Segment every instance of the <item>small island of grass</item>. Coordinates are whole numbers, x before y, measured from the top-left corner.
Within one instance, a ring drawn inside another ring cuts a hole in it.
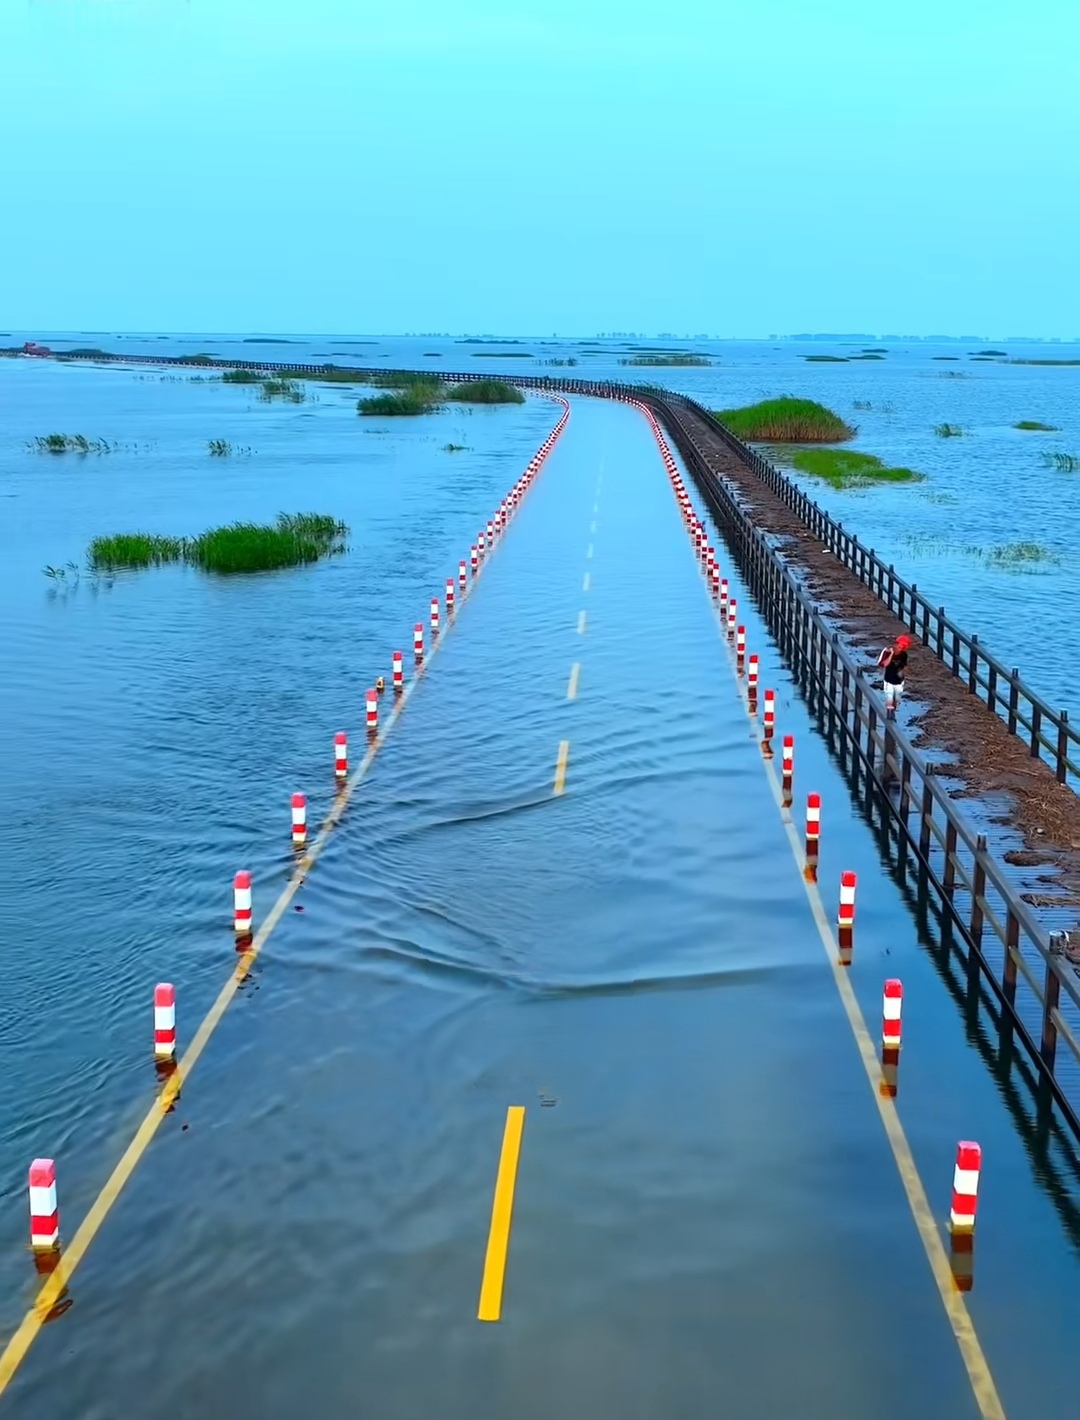
[[[1013,425],[1015,429],[1023,431],[1054,432],[1058,432],[1058,426],[1052,426],[1043,422],[1034,420],[1020,420]]]
[[[809,354],[803,356],[804,360],[809,362],[828,363],[847,363],[851,357],[845,357],[828,354]]]
[[[855,437],[856,429],[828,408],[813,400],[784,397],[765,401],[749,406],[715,412],[716,417],[738,437],[751,442],[794,443],[836,443]]]
[[[817,449],[799,451],[792,459],[794,467],[800,471],[821,479],[838,489],[847,489],[867,486],[877,483],[922,481],[924,475],[903,467],[888,467],[876,456],[858,451]]]
[[[642,354],[620,359],[620,364],[626,366],[661,367],[692,367],[709,366],[714,363],[707,357],[691,353],[653,354],[652,355]]]
[[[311,513],[281,514],[273,525],[240,522],[210,530],[194,538],[138,533],[97,537],[91,542],[88,554],[90,569],[97,572],[140,568],[184,561],[204,570],[226,574],[267,570],[309,563],[344,551],[348,529],[345,524],[328,515]]]
[[[357,404],[357,412],[362,416],[389,416],[396,417],[425,415],[434,411],[439,405],[441,386],[436,382],[425,384],[414,382],[403,388],[359,400]]]
[[[468,381],[453,385],[447,392],[446,398],[456,402],[494,404],[519,404],[525,402],[525,396],[513,384],[497,379],[492,378],[474,381]]]

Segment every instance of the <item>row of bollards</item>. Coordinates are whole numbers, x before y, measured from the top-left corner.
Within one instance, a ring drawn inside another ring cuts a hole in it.
[[[561,416],[522,474],[470,547],[468,559],[459,559],[457,577],[445,580],[446,623],[452,623],[458,598],[464,599],[469,589],[469,569],[475,582],[485,557],[493,551],[497,536],[505,530],[569,420],[569,402],[557,396],[562,408]],[[59,1259],[60,1241],[55,1160],[37,1158],[29,1168],[30,1243],[42,1272],[52,1271]],[[163,1074],[175,1070],[177,1046],[176,1025],[176,995],[174,985],[160,982],[154,988],[154,1059]],[[235,874],[233,882],[233,926],[237,950],[246,951],[253,939],[252,873],[243,869]],[[295,850],[303,850],[307,841],[307,800],[299,791],[290,797],[291,841]],[[386,685],[381,675],[374,686],[365,693],[365,726],[369,741],[378,741],[379,697]],[[340,790],[349,777],[348,736],[344,730],[334,735],[334,774]],[[393,651],[391,682],[396,697],[405,690],[403,652]],[[440,598],[431,598],[430,621],[433,650],[439,639],[441,626]],[[425,659],[424,628],[420,621],[414,626],[414,656],[418,671]]]
[[[756,722],[758,701],[759,655],[746,655],[746,628],[738,623],[737,600],[721,570],[704,521],[698,515],[656,416],[646,405],[631,401],[646,416],[656,439],[680,510],[718,612],[720,624],[735,649],[738,676],[745,675],[748,710]],[[972,1287],[972,1237],[975,1226],[982,1158],[979,1144],[962,1140],[957,1147],[949,1225],[953,1240],[952,1270],[958,1289],[965,1291]],[[884,982],[882,1002],[882,1094],[894,1099],[898,1092],[898,1068],[902,1029],[903,986],[899,979],[892,978]],[[847,968],[852,963],[857,879],[855,872],[847,870],[841,873],[837,922],[838,964]],[[821,795],[815,792],[807,794],[803,873],[808,882],[817,883],[821,828]],[[794,735],[785,734],[782,747],[781,786],[783,808],[791,809],[794,780]],[[762,713],[762,755],[772,761],[775,730],[775,691],[764,689]]]

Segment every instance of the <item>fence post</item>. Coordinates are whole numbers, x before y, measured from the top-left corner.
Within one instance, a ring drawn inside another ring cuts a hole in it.
[[[1059,712],[1057,747],[1057,754],[1056,777],[1059,783],[1065,784],[1067,775],[1068,735],[1069,722],[1067,710],[1063,709]]]
[[[1018,685],[1019,671],[1014,667],[1011,674],[1010,683],[1008,726],[1009,732],[1013,734],[1017,734],[1019,693]]]
[[[988,662],[988,669],[987,703],[990,709],[995,713],[997,708],[997,672],[996,667],[993,662]]]
[[[977,666],[979,653],[978,634],[972,634],[969,651],[968,682],[969,692],[973,695],[977,694],[978,681],[977,672]]]
[[[1040,757],[1040,743],[1042,712],[1038,702],[1032,701],[1031,731],[1031,744],[1030,751],[1031,757],[1036,758]]]
[[[1006,923],[1002,977],[1003,995],[1010,1008],[1014,1006],[1016,997],[1018,972],[1016,954],[1019,948],[1019,922],[1010,906],[1006,914]]]
[[[939,606],[937,613],[937,647],[939,658],[944,660],[944,606]]]
[[[928,859],[931,845],[931,821],[933,813],[934,800],[929,778],[924,778],[921,808],[921,815],[919,845],[920,854],[924,859]]]
[[[946,831],[944,855],[943,889],[951,902],[955,887],[956,869],[957,831],[953,818],[949,816],[946,823]]]
[[[984,915],[982,903],[985,896],[986,874],[982,859],[986,851],[987,843],[985,835],[979,834],[976,841],[971,912],[969,926],[970,934],[976,948],[981,948]]]
[[[1058,1006],[1060,991],[1060,980],[1050,959],[1046,965],[1043,1006],[1042,1036],[1040,1053],[1044,1065],[1050,1074],[1053,1075],[1058,1032],[1053,1016]]]

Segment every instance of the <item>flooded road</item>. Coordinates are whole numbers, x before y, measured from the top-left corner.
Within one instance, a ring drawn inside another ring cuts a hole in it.
[[[72,1282],[69,1311],[45,1328],[0,1404],[14,1417],[414,1417],[747,1417],[979,1417],[981,1410],[939,1294],[717,626],[646,421],[632,410],[577,399],[570,424],[297,899],[280,923]],[[35,1290],[25,1246],[24,1168],[36,1152],[57,1157],[65,1237],[89,1209],[154,1092],[147,1009],[154,980],[176,982],[181,1049],[233,965],[228,886],[235,867],[253,869],[257,923],[288,876],[287,793],[299,787],[329,805],[332,731],[347,725],[359,745],[363,687],[380,671],[556,416],[539,400],[518,416],[515,463],[497,460],[436,517],[422,497],[386,520],[417,535],[406,554],[373,559],[343,593],[347,567],[211,587],[171,644],[136,639],[97,710],[60,683],[57,709],[36,697],[38,745],[24,726],[13,800],[38,806],[19,835],[17,918],[5,948],[4,1203],[0,1242],[3,1327],[10,1333]],[[853,988],[874,1032],[884,976],[903,976],[906,1000],[899,1113],[938,1228],[947,1216],[956,1140],[980,1139],[986,1163],[969,1316],[1009,1416],[1074,1416],[1069,1312],[1078,1282],[1077,1246],[917,936],[916,928],[736,578],[734,583],[763,679],[778,690],[778,732],[796,734],[796,806],[810,787],[823,793],[822,895],[831,913],[841,868],[860,873]],[[476,1316],[508,1107],[526,1110],[499,1322]],[[53,774],[40,771],[45,751],[87,713],[96,730]],[[148,575],[129,614],[136,626],[157,596],[177,606],[168,571]],[[65,658],[95,654],[74,634]]]

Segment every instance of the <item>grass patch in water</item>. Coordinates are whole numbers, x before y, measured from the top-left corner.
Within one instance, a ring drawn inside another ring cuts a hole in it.
[[[307,396],[295,380],[284,377],[271,377],[262,380],[259,399],[264,402],[270,402],[280,399],[293,403],[299,403],[304,402]]]
[[[1058,432],[1058,426],[1052,426],[1042,422],[1033,420],[1020,420],[1013,425],[1015,429],[1023,431],[1054,432]]]
[[[222,457],[228,457],[232,452],[232,447],[228,440],[220,439],[213,439],[208,441],[208,451],[211,456]]]
[[[438,392],[430,386],[416,385],[408,388],[358,400],[357,411],[362,416],[416,416],[429,414],[437,408]]]
[[[110,445],[103,439],[91,440],[81,434],[73,435],[54,433],[46,436],[36,436],[31,446],[35,451],[53,454],[72,452],[81,454],[96,453],[106,453],[110,451]]]
[[[531,352],[517,351],[473,351],[471,354],[473,358],[508,358],[533,359],[534,357]]]
[[[88,553],[88,561],[91,569],[95,571],[124,568],[139,568],[179,561],[185,556],[187,539],[142,533],[98,537],[92,540]]]
[[[236,368],[224,371],[221,377],[224,383],[235,384],[256,384],[261,383],[264,377],[259,373],[253,370],[242,368]]]
[[[443,451],[450,453],[452,453],[466,450],[467,446],[463,444],[459,444],[451,442],[443,446]]]
[[[648,355],[644,354],[620,359],[619,364],[626,366],[665,367],[690,367],[711,366],[713,361],[704,356],[688,353],[679,353],[668,355]]]
[[[210,530],[191,540],[187,548],[188,559],[205,570],[226,574],[260,571],[315,562],[320,558],[344,550],[345,525],[327,515],[313,514],[279,514],[276,524],[269,525],[241,522]]]
[[[1036,567],[1053,565],[1059,562],[1060,558],[1050,550],[1037,543],[1028,541],[1015,542],[990,548],[983,554],[984,560],[988,566],[1004,570],[1030,570]]]
[[[449,400],[465,403],[503,404],[520,404],[525,402],[525,397],[517,388],[505,381],[497,379],[483,379],[485,380],[463,382],[452,386],[447,392],[446,396]]]
[[[1010,363],[1019,365],[1064,367],[1073,366],[1080,366],[1080,359],[1059,359],[1045,358],[1043,359],[1012,359]]]
[[[962,426],[946,423],[941,423],[934,426],[934,432],[937,436],[942,438],[959,437],[964,435],[965,431]]]
[[[877,353],[863,353],[847,357],[853,361],[880,361],[884,359],[884,355]]]
[[[847,363],[850,357],[842,357],[829,354],[811,354],[801,357],[808,362],[827,363]]]
[[[1062,452],[1049,452],[1043,454],[1043,460],[1049,466],[1059,471],[1071,472],[1080,470],[1080,456]]]
[[[738,437],[748,441],[779,443],[834,443],[853,438],[857,430],[828,408],[815,401],[788,397],[782,397],[743,407],[715,412],[715,416]]]
[[[821,479],[838,489],[867,486],[877,483],[921,481],[924,476],[909,469],[887,467],[875,455],[849,450],[836,450],[817,449],[800,451],[794,455],[793,464],[800,471]]]
[[[971,358],[1008,358],[1008,352],[1002,350],[990,349],[985,349],[975,352],[969,352]]]

